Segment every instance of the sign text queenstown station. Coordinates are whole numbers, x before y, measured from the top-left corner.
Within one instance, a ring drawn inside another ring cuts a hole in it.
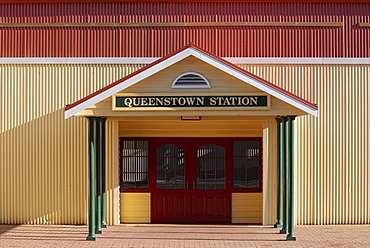
[[[148,107],[268,107],[268,97],[264,95],[260,96],[146,96],[136,97],[120,96],[116,96],[115,107],[118,108],[125,108]]]

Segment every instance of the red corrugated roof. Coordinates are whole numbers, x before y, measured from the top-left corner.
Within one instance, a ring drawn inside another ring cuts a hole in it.
[[[249,3],[247,2],[252,2],[256,3],[261,2],[261,3],[265,2],[282,3],[369,3],[369,0],[351,0],[353,1],[347,0],[313,0],[309,1],[303,0],[56,0],[52,1],[48,0],[0,0],[0,4],[3,3],[46,3],[50,4],[55,3],[137,3],[139,2],[144,3],[164,3],[197,2],[208,2],[206,3],[215,2],[215,3],[222,2],[238,2],[236,3],[244,2]]]

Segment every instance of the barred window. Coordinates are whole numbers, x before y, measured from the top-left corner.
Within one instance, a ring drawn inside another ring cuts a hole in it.
[[[234,176],[233,181],[233,189],[244,189],[254,191],[261,190],[262,159],[262,145],[260,140],[249,140],[245,141],[234,141],[233,146],[233,172]]]
[[[149,141],[143,141],[137,140],[135,141],[121,141],[121,173],[122,178],[121,183],[121,189],[148,189],[149,186],[148,181],[148,145]]]

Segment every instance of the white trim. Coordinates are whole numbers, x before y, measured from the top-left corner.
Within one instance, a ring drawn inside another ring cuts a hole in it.
[[[292,97],[281,92],[276,89],[265,84],[243,73],[236,69],[213,58],[208,55],[192,49],[192,55],[205,62],[243,81],[279,99],[308,113],[317,117],[317,110],[307,105]]]
[[[279,58],[273,57],[266,58],[248,57],[228,57],[224,59],[234,64],[307,64],[330,65],[345,65],[343,64],[355,65],[370,64],[370,58],[311,58],[303,57],[299,58],[291,57],[283,57]]]
[[[79,58],[73,57],[60,57],[56,58],[52,57],[38,58],[14,58],[4,57],[0,59],[0,64],[149,64],[159,59],[158,57],[110,57],[112,58],[104,57],[83,57]],[[304,58],[284,57],[280,58],[272,57],[261,58],[253,57],[224,57],[224,59],[234,64],[307,64],[330,65],[337,65],[335,64],[344,65],[344,64],[351,65],[370,65],[370,58]]]
[[[186,49],[163,61],[140,73],[139,73],[123,82],[93,97],[70,109],[65,112],[65,120],[72,116],[85,109],[105,99],[119,92],[152,75],[170,66],[191,55],[190,49]]]
[[[223,71],[277,98],[305,112],[317,117],[317,110],[290,96],[285,94],[274,88],[259,81],[228,65],[223,63],[212,57],[194,48],[190,47],[170,57],[140,73],[137,74],[109,89],[79,104],[65,112],[65,117],[66,119],[103,100],[125,89],[150,76],[182,60],[191,55]]]
[[[52,57],[46,57],[44,58],[0,58],[0,64],[149,64],[159,59],[158,57],[140,57],[136,58],[126,57],[117,58],[117,57],[113,58],[103,57],[83,57],[79,58],[73,57],[64,57],[66,58],[60,57],[56,58]]]

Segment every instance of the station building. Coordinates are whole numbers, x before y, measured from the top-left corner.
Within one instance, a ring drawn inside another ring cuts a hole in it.
[[[100,232],[102,227],[122,223],[234,223],[274,225],[294,236],[294,224],[370,224],[369,154],[370,5],[368,1],[224,1],[220,0],[208,1],[107,1],[101,0],[83,1],[63,0],[49,1],[3,0],[0,4],[0,95],[0,178],[0,224],[86,224]]]

